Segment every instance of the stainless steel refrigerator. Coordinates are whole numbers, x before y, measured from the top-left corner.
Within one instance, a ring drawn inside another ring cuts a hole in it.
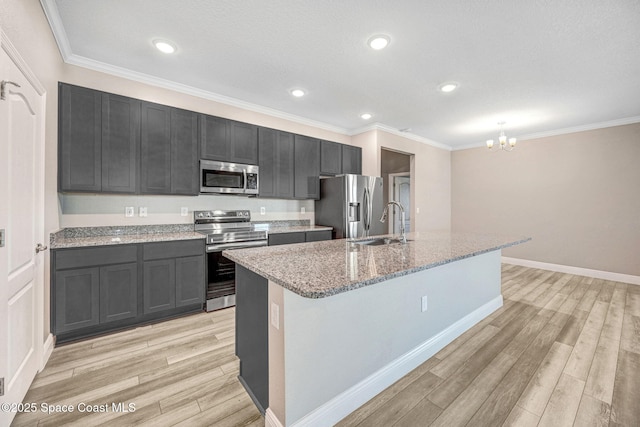
[[[336,177],[320,179],[320,200],[315,201],[315,223],[319,225],[330,226],[334,228],[334,238],[347,238],[366,237],[376,235],[387,234],[388,224],[379,221],[383,211],[383,185],[382,178],[378,177],[348,174]]]

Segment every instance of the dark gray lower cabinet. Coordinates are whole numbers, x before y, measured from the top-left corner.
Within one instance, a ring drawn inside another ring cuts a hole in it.
[[[105,323],[124,319],[135,318],[138,314],[137,296],[138,286],[137,288],[138,267],[136,262],[132,263],[115,265],[100,268],[100,323]]]
[[[190,240],[186,241],[153,243],[143,244],[144,274],[143,292],[144,298],[144,313],[150,313],[204,302],[205,281],[204,276],[204,242],[197,240]]]
[[[144,279],[143,285],[144,311],[145,314],[169,309],[175,307],[175,291],[176,287],[175,272],[175,260],[171,259],[151,261],[144,261],[144,271],[143,275]]]
[[[205,266],[204,239],[191,240],[64,249],[52,250],[51,330],[56,336],[57,344],[73,340],[185,313],[202,310],[205,291]]]
[[[54,332],[61,333],[97,325],[100,319],[99,310],[99,268],[84,268],[57,272],[55,276],[55,295],[53,299],[55,303],[55,313],[54,317],[55,325]]]
[[[322,231],[293,232],[285,233],[269,234],[268,239],[268,245],[271,246],[288,244],[310,242],[326,240],[332,240],[332,230],[320,230]]]
[[[240,360],[240,370],[238,378],[262,414],[269,405],[268,356],[268,283],[266,279],[236,263],[236,354]]]

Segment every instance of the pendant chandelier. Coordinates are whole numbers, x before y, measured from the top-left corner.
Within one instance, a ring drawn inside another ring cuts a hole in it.
[[[516,144],[516,138],[507,138],[504,132],[503,127],[506,122],[502,121],[497,123],[500,127],[500,133],[498,138],[499,146],[498,146],[500,150],[508,151],[512,151]],[[494,147],[494,140],[489,138],[486,142],[488,149],[492,150]]]

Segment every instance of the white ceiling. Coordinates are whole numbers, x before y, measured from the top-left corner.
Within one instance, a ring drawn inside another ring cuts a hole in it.
[[[229,103],[318,123],[327,128],[351,134],[375,123],[391,129],[412,129],[406,135],[442,143],[455,149],[483,144],[485,139],[497,137],[499,121],[504,120],[506,135],[522,138],[640,121],[640,0],[439,0],[293,0],[41,0],[66,61],[142,80]],[[391,36],[388,48],[376,52],[366,45],[370,36],[381,33]],[[179,47],[174,55],[161,54],[151,44],[155,38],[169,39]],[[438,84],[448,81],[460,82],[457,92],[439,93]],[[297,86],[309,92],[304,98],[293,98],[288,91]],[[365,111],[375,115],[366,122],[358,116]]]

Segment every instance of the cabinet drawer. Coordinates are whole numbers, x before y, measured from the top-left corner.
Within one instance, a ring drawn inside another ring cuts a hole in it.
[[[137,261],[137,245],[115,245],[113,246],[104,246],[88,248],[87,247],[70,249],[57,249],[55,252],[55,266],[56,270],[84,267],[135,262]]]
[[[306,241],[309,242],[322,241],[327,240],[331,240],[332,238],[332,231],[330,230],[321,230],[323,231],[318,231],[306,232]]]
[[[161,242],[147,243],[143,244],[143,258],[145,261],[149,260],[173,258],[200,255],[204,253],[204,239],[197,239],[195,240],[189,240],[170,242]]]

